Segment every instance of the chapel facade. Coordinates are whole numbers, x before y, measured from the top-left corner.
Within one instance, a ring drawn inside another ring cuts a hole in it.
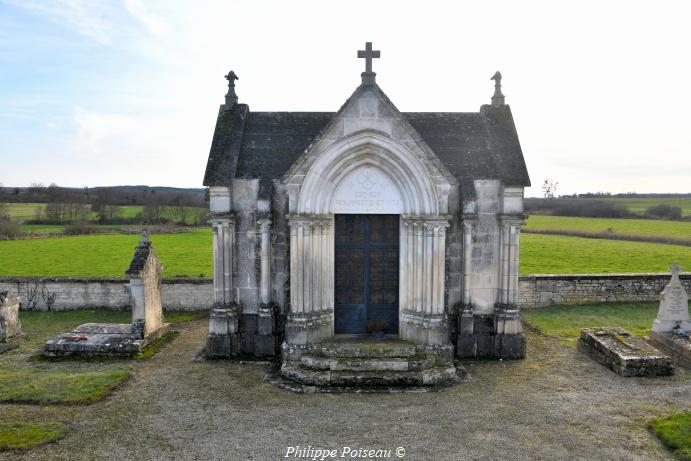
[[[378,86],[371,60],[380,56],[369,44],[357,55],[367,60],[361,83],[337,112],[254,112],[235,95],[235,73],[228,73],[229,90],[219,111],[204,180],[210,191],[210,220],[213,231],[214,295],[216,304],[211,313],[206,353],[209,357],[262,356],[289,356],[346,335],[355,339],[374,330],[429,350],[443,350],[446,357],[523,358],[526,349],[517,302],[519,266],[519,237],[523,219],[523,194],[530,182],[510,108],[504,102],[499,71],[494,76],[495,90],[490,103],[476,112],[400,112]]]

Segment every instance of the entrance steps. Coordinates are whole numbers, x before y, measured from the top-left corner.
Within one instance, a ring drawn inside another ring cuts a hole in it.
[[[348,336],[333,341],[315,344],[298,348],[284,345],[283,361],[278,378],[274,383],[297,392],[390,392],[436,390],[456,383],[466,374],[463,369],[458,370],[453,364],[451,347],[430,348],[394,338],[377,340],[366,337]]]

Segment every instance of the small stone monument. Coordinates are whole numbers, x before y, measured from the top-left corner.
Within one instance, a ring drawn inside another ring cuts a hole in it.
[[[129,286],[132,309],[132,336],[138,339],[143,339],[159,332],[164,325],[163,320],[161,293],[161,282],[163,267],[157,257],[153,246],[145,231],[142,236],[139,244],[136,248],[130,266],[125,275],[129,278]]]
[[[679,263],[675,262],[670,269],[673,276],[660,295],[660,305],[657,319],[653,323],[652,331],[657,332],[671,332],[676,328],[681,328],[686,331],[691,331],[691,322],[689,321],[688,302],[689,298],[679,278],[681,270]]]
[[[691,323],[689,319],[688,302],[689,298],[679,277],[681,270],[680,266],[676,261],[669,270],[673,276],[660,295],[660,305],[657,318],[653,321],[653,325],[648,337],[649,342],[670,355],[680,367],[691,369],[691,340],[689,336],[691,332]]]
[[[146,233],[144,233],[137,247],[129,268],[125,274],[129,279],[127,286],[130,291],[132,308],[132,324],[104,324],[90,323],[79,326],[70,332],[57,336],[46,343],[43,354],[49,357],[74,356],[131,356],[141,351],[144,347],[165,334],[168,329],[168,324],[164,324],[163,319],[161,289],[161,277],[163,268],[156,255],[155,250]]]
[[[16,295],[12,295],[9,291],[0,291],[0,343],[6,343],[8,339],[21,334],[21,324],[19,318],[19,311],[20,299]],[[11,348],[6,345],[0,345],[0,353]]]

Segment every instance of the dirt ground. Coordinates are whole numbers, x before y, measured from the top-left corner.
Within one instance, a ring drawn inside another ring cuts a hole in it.
[[[193,356],[202,348],[206,333],[206,321],[181,323],[182,333],[154,358],[133,364],[133,378],[106,400],[89,406],[54,406],[0,405],[0,411],[9,419],[53,420],[70,422],[70,433],[61,441],[24,452],[2,452],[0,460],[254,460],[283,459],[289,446],[339,449],[339,456],[343,447],[392,450],[390,459],[397,459],[396,448],[404,447],[406,460],[663,460],[674,458],[647,430],[644,423],[651,418],[691,408],[691,373],[680,372],[671,378],[622,378],[556,340],[528,333],[528,359],[516,362],[482,362],[465,365],[473,379],[440,392],[417,394],[383,394],[296,395],[264,382],[266,365],[223,362],[192,362]]]

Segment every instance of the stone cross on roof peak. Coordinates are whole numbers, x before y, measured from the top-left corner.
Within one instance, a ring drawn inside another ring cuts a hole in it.
[[[505,102],[505,97],[501,90],[501,84],[502,76],[500,72],[496,71],[494,75],[490,79],[495,81],[495,90],[494,94],[491,99],[492,105],[496,107],[503,106]]]
[[[380,58],[380,50],[372,50],[372,42],[366,42],[365,50],[358,50],[358,58],[364,58],[366,63],[366,70],[361,75],[363,84],[374,84],[376,75],[372,70],[372,59]]]

